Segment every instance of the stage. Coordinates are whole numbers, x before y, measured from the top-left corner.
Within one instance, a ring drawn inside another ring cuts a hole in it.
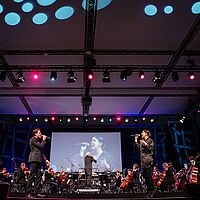
[[[163,199],[168,200],[183,199],[187,200],[188,199],[199,199],[200,195],[200,184],[187,184],[184,191],[182,192],[155,192],[153,196],[154,197],[150,197],[145,193],[109,193],[102,192],[98,190],[86,189],[82,190],[78,190],[74,192],[70,193],[60,193],[55,194],[51,193],[47,193],[45,197],[41,198],[35,198],[38,199],[50,200],[67,199],[96,199],[120,199],[118,200],[125,199],[127,200],[132,199],[136,199],[134,200],[147,198],[152,199]],[[21,200],[28,199],[25,194],[26,193],[11,193],[9,184],[0,184],[0,199],[3,200]]]

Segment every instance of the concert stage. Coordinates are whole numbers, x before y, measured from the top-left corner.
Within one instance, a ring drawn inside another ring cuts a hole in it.
[[[35,198],[38,199],[50,200],[67,199],[71,200],[76,199],[92,199],[90,200],[97,199],[120,199],[118,200],[125,199],[127,200],[132,199],[136,199],[134,200],[147,198],[150,199],[162,199],[169,200],[182,199],[186,200],[193,199],[199,199],[200,195],[200,184],[188,184],[186,187],[184,192],[156,192],[153,197],[148,197],[146,193],[104,193],[97,191],[99,190],[94,190],[88,189],[76,191],[73,193],[52,194],[50,193],[45,195],[47,196],[43,198]],[[29,199],[25,196],[24,192],[23,194],[19,193],[11,193],[5,190],[10,188],[8,187],[3,186],[3,184],[0,184],[0,191],[1,189],[0,195],[0,199],[3,200],[22,200]]]

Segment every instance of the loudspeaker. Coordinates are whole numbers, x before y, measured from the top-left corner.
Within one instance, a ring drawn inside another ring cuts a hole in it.
[[[8,197],[10,189],[10,185],[6,183],[0,183],[0,195],[0,199],[3,199],[1,197]]]
[[[200,183],[197,183],[193,184],[186,184],[185,187],[185,192],[188,197],[199,197],[200,195]]]

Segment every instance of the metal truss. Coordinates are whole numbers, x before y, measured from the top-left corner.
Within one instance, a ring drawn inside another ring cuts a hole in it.
[[[200,72],[200,66],[191,67],[187,65],[176,65],[173,69],[169,69],[166,65],[136,65],[132,64],[130,65],[99,65],[91,66],[91,68],[90,67],[89,65],[85,66],[86,65],[36,65],[38,66],[32,65],[10,65],[5,67],[4,65],[0,66],[0,71],[17,72],[17,71],[30,72],[37,71],[35,70],[42,72],[54,71],[61,72],[68,72],[72,70],[75,72],[83,72],[87,71],[87,69],[92,69],[92,71],[97,72],[102,72],[105,70],[107,70],[111,72],[119,72],[126,69],[130,69],[134,72],[141,72],[139,71],[148,72],[152,72],[159,71],[164,73],[169,72],[169,73],[173,71],[182,72],[188,72],[192,70],[194,72]]]
[[[147,96],[151,96],[155,97],[156,96],[175,97],[179,96],[180,97],[188,97],[186,96],[195,97],[199,97],[200,93],[200,89],[195,87],[166,87],[162,88],[148,87],[128,87],[130,88],[124,87],[117,87],[93,88],[94,87],[90,88],[90,95],[94,97],[120,97],[124,96],[124,97]],[[82,98],[82,104],[89,106],[91,105],[92,99],[89,97],[85,97],[85,89],[84,87],[80,88],[64,88],[66,87],[61,88],[43,87],[44,88],[26,87],[17,88],[9,87],[0,87],[0,96],[55,96],[69,96],[80,97],[84,96],[84,98]]]
[[[42,50],[38,49],[32,50],[27,50],[23,49],[19,50],[17,49],[13,50],[5,49],[6,50],[2,50],[2,52],[3,54],[8,56],[11,55],[42,55],[46,56],[58,55],[84,55],[88,53],[88,50],[84,49],[62,49]],[[176,51],[177,50],[136,50],[116,49],[118,50],[112,49],[93,49],[92,51],[93,55],[139,55],[157,55],[164,56],[162,55],[170,56],[175,55]],[[182,56],[200,56],[200,51],[198,50],[184,50],[182,54]]]
[[[177,49],[175,53],[172,57],[168,64],[166,72],[165,71],[162,75],[162,80],[159,84],[158,82],[155,87],[161,88],[169,76],[172,70],[176,65],[180,59],[184,52],[187,48],[194,38],[195,36],[198,32],[200,28],[200,15],[198,15],[196,19],[190,28],[186,35]],[[139,113],[142,114],[145,112],[153,100],[153,96],[149,97],[147,101],[146,101],[144,105],[141,109]]]
[[[20,86],[17,82],[16,84],[16,79],[13,73],[12,72],[8,72],[7,75],[10,81],[14,88],[19,88]],[[20,99],[22,103],[26,109],[29,114],[33,113],[31,108],[28,103],[25,97],[23,96],[19,96]],[[3,65],[4,71],[6,68],[6,71],[9,67],[9,66],[1,50],[0,51],[0,62],[2,67]]]

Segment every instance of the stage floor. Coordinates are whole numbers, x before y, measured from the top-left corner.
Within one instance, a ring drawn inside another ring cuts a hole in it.
[[[115,199],[120,200],[124,199],[128,200],[133,199],[137,200],[142,199],[148,198],[149,199],[162,199],[166,200],[185,199],[183,200],[192,199],[199,199],[199,197],[194,197],[190,196],[183,192],[175,192],[171,193],[166,192],[162,193],[155,193],[154,197],[151,198],[149,197],[144,193],[124,193],[108,194],[102,193],[104,194],[94,193],[83,193],[63,194],[47,194],[47,196],[42,198],[37,198],[35,199],[52,200],[65,200],[69,199],[70,200],[77,199],[92,200],[96,200],[101,199],[108,200]],[[3,199],[4,200],[22,200],[29,199],[24,196],[26,195],[18,194],[10,194],[8,197]]]

